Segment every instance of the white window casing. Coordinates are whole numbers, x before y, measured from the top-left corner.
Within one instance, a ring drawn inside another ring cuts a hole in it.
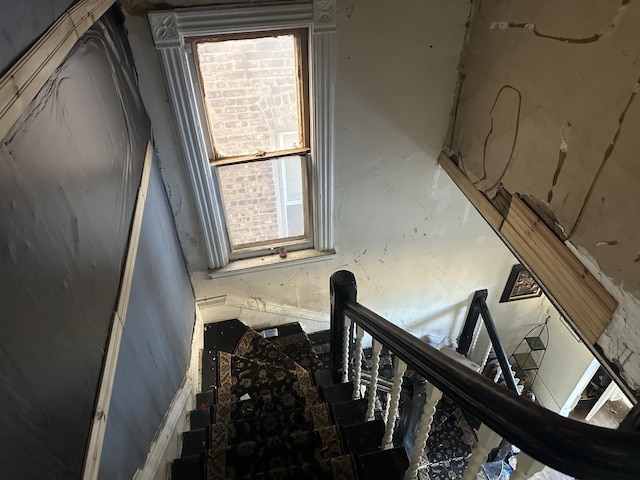
[[[153,12],[148,15],[153,38],[164,71],[167,88],[185,161],[193,190],[195,206],[204,235],[208,267],[215,270],[224,267],[229,263],[231,255],[220,191],[215,169],[210,166],[209,146],[204,123],[206,118],[203,110],[195,77],[196,73],[189,50],[190,46],[185,39],[216,34],[252,32],[294,28],[309,28],[310,58],[309,73],[311,129],[310,200],[313,248],[317,252],[331,252],[334,246],[333,209],[334,163],[334,95],[336,72],[336,0],[316,0],[311,3],[283,5],[220,6]]]

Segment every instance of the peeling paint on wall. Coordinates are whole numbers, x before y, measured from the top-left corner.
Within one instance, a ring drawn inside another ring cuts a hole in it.
[[[595,42],[610,35],[615,31],[625,12],[628,4],[631,0],[622,0],[621,4],[618,9],[613,19],[603,31],[584,37],[577,38],[568,36],[561,36],[543,33],[535,23],[522,23],[503,21],[491,21],[489,29],[492,30],[520,29],[526,32],[530,32],[539,37],[566,43],[585,44]],[[479,1],[480,16],[486,19],[483,15],[482,8],[482,0]]]
[[[640,187],[640,163],[637,159],[640,148],[640,103],[636,100],[640,85],[640,2],[589,0],[524,0],[514,3],[485,0],[475,5],[476,10],[461,62],[462,83],[456,110],[451,147],[469,179],[491,197],[499,186],[532,199],[570,240],[599,266],[600,276],[611,279],[610,291],[628,304],[612,322],[611,328],[599,343],[611,361],[620,363],[625,377],[640,385],[640,367],[636,365],[636,352],[640,352],[640,337],[633,334],[640,324],[640,310],[634,308],[640,295]],[[500,108],[498,98],[505,84],[517,90],[521,99],[518,121],[514,120],[514,109]]]

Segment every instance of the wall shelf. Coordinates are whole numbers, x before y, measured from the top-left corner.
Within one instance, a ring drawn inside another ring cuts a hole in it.
[[[515,349],[509,358],[517,378],[521,379],[521,383],[527,389],[531,389],[543,360],[548,345],[549,339],[548,322],[550,317],[547,317],[543,323],[537,325],[528,332]]]

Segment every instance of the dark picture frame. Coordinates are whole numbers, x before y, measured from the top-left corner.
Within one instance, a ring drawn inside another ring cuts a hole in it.
[[[501,297],[500,299],[500,303],[538,297],[542,295],[542,289],[526,268],[521,263],[513,266]]]

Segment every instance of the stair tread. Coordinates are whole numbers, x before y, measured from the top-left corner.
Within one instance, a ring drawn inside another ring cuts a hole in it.
[[[181,457],[186,457],[199,454],[207,449],[209,442],[208,440],[209,436],[208,428],[202,428],[193,430],[182,433],[182,446]]]
[[[338,427],[330,426],[321,429],[306,431],[295,431],[285,435],[274,436],[259,442],[255,441],[249,441],[236,445],[208,450],[207,456],[207,471],[212,473],[208,476],[210,480],[224,480],[231,471],[234,476],[251,475],[285,467],[291,467],[321,460],[326,460],[344,455],[344,451]]]
[[[309,339],[314,346],[324,344],[330,344],[330,330],[323,330],[308,334]]]
[[[367,409],[367,401],[364,399],[359,399],[357,400],[352,400],[331,405],[332,416],[336,424],[345,426],[363,422],[364,420]]]
[[[189,412],[190,424],[191,430],[206,428],[211,422],[211,411],[209,407],[204,409],[193,410]]]
[[[218,373],[217,365],[219,353],[224,352],[276,364],[289,369],[302,371],[303,367],[297,363],[268,340],[262,337],[260,333],[236,319],[219,322],[205,325],[205,343],[202,355],[203,375],[203,387],[205,391],[214,389],[218,382]]]
[[[271,415],[250,418],[232,423],[217,423],[212,425],[210,429],[210,445],[214,448],[242,443],[249,440],[259,441],[264,438],[268,438],[279,432],[284,433],[296,431],[317,429],[332,425],[328,407],[324,404],[317,404],[306,409],[301,408]]]
[[[404,446],[356,456],[358,471],[360,478],[370,480],[403,480],[405,472],[409,465],[409,461],[406,454]]]
[[[204,462],[205,456],[204,452],[201,454],[178,458],[172,461],[171,466],[171,480],[205,480],[206,476]]]
[[[271,480],[275,478],[279,480],[316,480],[320,479],[325,480],[355,480],[358,478],[357,473],[357,465],[355,459],[352,455],[345,455],[327,460],[299,465],[294,467],[282,468],[247,476],[237,477],[238,480]]]
[[[384,424],[380,419],[364,422],[367,406],[367,399],[352,400],[353,382],[333,385],[331,371],[323,370],[329,363],[330,330],[306,334],[298,322],[277,326],[277,336],[266,338],[237,319],[206,325],[202,362],[203,393],[196,396],[196,410],[190,411],[191,431],[183,433],[182,457],[171,462],[172,480],[279,479],[283,480],[328,479],[344,480],[362,478],[369,480],[402,478],[408,462],[405,453],[397,449],[379,451],[384,433]]]
[[[320,365],[318,358],[306,333],[302,331],[298,333],[271,338],[270,341],[277,349],[295,361],[307,370],[314,371],[318,370]]]
[[[256,329],[259,332],[263,332],[267,330],[276,330],[277,334],[269,339],[287,336],[305,332],[299,322],[292,322],[284,324],[278,325],[271,327]]]
[[[341,427],[343,443],[347,452],[354,454],[363,454],[373,452],[380,449],[385,430],[384,422],[380,419],[376,419],[368,422],[364,422],[350,425],[345,425]]]
[[[322,386],[320,389],[321,398],[326,402],[330,404],[345,402],[353,399],[353,393],[354,387],[353,382],[344,382],[346,383],[330,384],[332,385]]]
[[[256,400],[264,404],[273,403],[280,404],[287,409],[293,408],[296,404],[301,402],[305,405],[319,403],[317,390],[314,386],[309,372],[297,370],[293,371],[275,364],[255,360],[224,352],[220,352],[218,360],[218,366],[220,382],[216,391],[217,404],[216,409],[216,415],[238,406],[245,409]]]
[[[253,397],[251,399],[238,402],[232,402],[226,401],[220,402],[216,405],[213,417],[216,423],[229,423],[243,419],[251,418],[264,415],[271,415],[297,408],[304,408],[320,403],[317,398],[317,390],[314,388],[308,388],[304,394],[298,396],[291,394],[281,396],[273,395],[261,395]]]

